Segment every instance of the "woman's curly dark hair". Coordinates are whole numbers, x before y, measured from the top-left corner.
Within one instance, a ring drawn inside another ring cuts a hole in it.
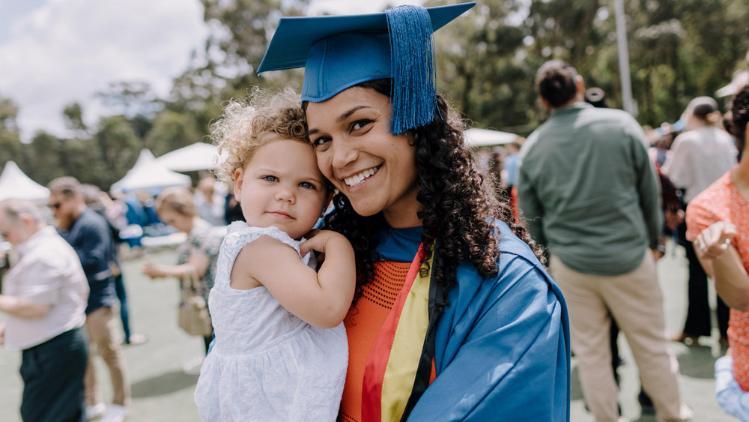
[[[431,256],[431,245],[437,245],[432,278],[446,293],[454,283],[456,269],[461,262],[471,262],[483,276],[496,275],[499,252],[498,235],[493,222],[495,218],[507,223],[518,237],[533,246],[532,240],[524,228],[516,224],[510,206],[506,200],[497,201],[485,188],[482,177],[474,167],[472,156],[464,144],[463,132],[464,125],[442,96],[438,95],[436,116],[432,123],[409,131],[415,148],[418,190],[417,199],[423,207],[417,214],[423,224],[422,242],[425,247],[425,256]],[[359,216],[353,209],[348,199],[339,192],[334,199],[335,212],[329,214],[325,222],[327,227],[342,234],[351,241],[355,251],[357,271],[357,299],[361,294],[361,287],[373,279],[375,254],[379,231],[385,223],[381,213],[370,217]],[[383,79],[362,83],[359,87],[369,88],[390,97],[390,79]],[[428,271],[427,266],[422,263],[421,271]],[[540,257],[540,250],[534,247],[535,254]]]
[[[739,91],[733,99],[730,106],[731,114],[731,118],[728,129],[736,138],[738,146],[739,152],[743,152],[746,140],[746,129],[749,122],[749,85],[746,85]]]

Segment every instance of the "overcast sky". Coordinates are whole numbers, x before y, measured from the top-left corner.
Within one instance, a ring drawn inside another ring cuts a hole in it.
[[[172,79],[186,68],[192,50],[199,48],[207,32],[202,20],[200,1],[177,0],[0,0],[0,95],[10,97],[20,106],[19,121],[24,139],[29,139],[36,130],[42,129],[58,134],[65,133],[60,111],[64,105],[74,101],[82,102],[87,122],[93,122],[103,110],[92,94],[107,88],[109,82],[123,80],[141,80],[149,82],[159,95],[167,94]],[[311,14],[332,13],[366,13],[380,11],[389,1],[382,0],[354,1],[350,0],[312,0]],[[419,3],[419,0],[404,0],[397,4]]]

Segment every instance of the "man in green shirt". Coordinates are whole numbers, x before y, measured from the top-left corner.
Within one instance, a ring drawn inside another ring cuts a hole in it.
[[[550,252],[550,270],[563,291],[570,308],[573,351],[578,359],[581,382],[585,399],[597,421],[614,421],[618,419],[617,400],[618,392],[610,366],[611,358],[609,343],[610,312],[626,335],[639,368],[644,389],[651,395],[660,419],[677,421],[689,419],[691,411],[682,403],[678,383],[678,368],[666,341],[662,293],[658,284],[654,257],[650,250],[656,248],[661,226],[658,185],[655,173],[648,157],[641,128],[631,116],[620,110],[595,108],[583,102],[585,83],[572,66],[560,61],[550,61],[538,70],[536,85],[542,103],[552,115],[532,134],[522,149],[518,186],[519,204],[531,235]]]

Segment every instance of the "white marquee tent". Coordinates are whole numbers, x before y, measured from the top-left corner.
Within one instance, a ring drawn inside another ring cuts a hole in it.
[[[120,180],[112,185],[111,191],[127,192],[144,189],[158,189],[173,186],[185,186],[189,187],[191,183],[190,177],[170,170],[160,164],[149,150],[145,149],[141,152],[133,168]]]
[[[46,201],[49,195],[49,190],[45,187],[37,183],[30,178],[12,161],[8,161],[5,166],[3,171],[0,175],[0,200],[9,199],[23,199],[35,201]]]
[[[170,170],[180,172],[184,172],[206,170],[211,170],[215,169],[218,161],[218,155],[217,148],[213,145],[201,142],[198,142],[167,153],[157,158],[157,160],[161,165]]]
[[[464,131],[466,145],[473,148],[486,147],[509,144],[520,140],[519,136],[512,133],[493,130],[474,128]]]

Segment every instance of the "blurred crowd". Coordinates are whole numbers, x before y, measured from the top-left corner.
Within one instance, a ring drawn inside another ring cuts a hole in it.
[[[723,108],[711,96],[694,97],[673,123],[665,122],[657,128],[641,127],[628,113],[608,108],[605,91],[595,87],[586,89],[583,77],[569,64],[554,60],[539,68],[536,83],[540,103],[549,111],[549,118],[525,140],[478,154],[498,196],[513,202],[517,221],[527,226],[536,242],[545,249],[551,273],[564,292],[570,311],[573,356],[577,361],[585,403],[597,421],[621,420],[621,408],[617,403],[620,359],[617,340],[621,330],[627,339],[639,370],[642,386],[638,398],[643,414],[657,414],[662,420],[688,420],[693,413],[681,395],[677,379],[678,365],[667,344],[669,340],[696,347],[717,342],[727,355],[716,362],[716,398],[723,411],[742,420],[749,420],[748,396],[745,315],[749,289],[747,248],[749,205],[747,164],[744,159],[749,87],[738,87],[727,99]],[[670,239],[673,251],[683,249],[687,267],[687,311],[682,330],[666,334],[662,294],[654,265],[665,253]],[[718,294],[714,329],[707,277],[715,281]]]
[[[238,203],[225,187],[209,174],[200,179],[194,191],[181,187],[171,187],[161,190],[155,197],[146,190],[110,195],[95,186],[82,184],[72,177],[54,179],[48,186],[50,193],[46,206],[24,200],[7,199],[0,202],[0,273],[1,279],[0,309],[8,316],[0,325],[0,342],[8,349],[22,351],[21,377],[24,383],[21,413],[23,420],[87,420],[101,418],[105,421],[124,421],[130,399],[130,387],[121,347],[146,343],[146,337],[131,330],[126,282],[120,263],[122,252],[129,258],[144,256],[144,242],[162,239],[153,244],[178,246],[177,261],[172,265],[154,264],[147,259],[140,270],[151,279],[178,278],[183,299],[195,295],[203,302],[190,302],[211,327],[206,304],[213,281],[216,257],[228,223],[243,218]],[[100,356],[108,370],[113,392],[111,403],[106,405],[97,387],[97,376],[93,360],[96,355]],[[206,354],[212,337],[212,331],[203,332]],[[119,319],[122,329],[116,328],[115,319]]]
[[[699,346],[714,337],[727,352],[716,364],[718,402],[727,413],[749,421],[749,409],[742,407],[749,385],[749,227],[749,164],[744,156],[749,104],[749,86],[738,90],[723,107],[713,98],[697,95],[673,122],[643,129],[628,113],[607,107],[606,94],[599,88],[586,88],[583,77],[569,64],[554,60],[539,68],[536,83],[540,104],[549,111],[549,119],[525,140],[478,153],[497,196],[512,202],[518,223],[526,224],[535,241],[546,250],[550,271],[564,292],[570,311],[573,352],[577,360],[585,404],[599,422],[620,419],[617,397],[619,354],[617,339],[621,331],[627,339],[640,371],[642,387],[639,398],[643,413],[657,413],[664,420],[689,420],[692,412],[678,388],[678,366],[667,341]],[[226,187],[207,174],[199,180],[194,190],[175,186],[155,192],[139,191],[111,195],[68,176],[52,180],[46,208],[23,200],[0,201],[2,284],[0,310],[8,316],[0,327],[0,342],[22,353],[21,375],[24,385],[21,413],[24,420],[124,420],[130,400],[130,385],[121,347],[146,342],[145,336],[131,331],[126,282],[120,264],[120,252],[138,258],[152,239],[178,239],[177,261],[169,265],[145,261],[140,271],[152,279],[179,279],[181,302],[192,306],[180,328],[203,338],[206,354],[213,337],[206,302],[213,283],[218,250],[229,223],[242,219],[241,207]],[[682,330],[666,334],[662,293],[657,280],[656,261],[664,255],[669,239],[684,252],[688,268],[688,307]],[[108,405],[99,393],[93,360],[97,355],[105,362],[114,394]],[[717,328],[712,323],[708,278],[715,280],[717,293]],[[114,321],[119,319],[124,339]]]

